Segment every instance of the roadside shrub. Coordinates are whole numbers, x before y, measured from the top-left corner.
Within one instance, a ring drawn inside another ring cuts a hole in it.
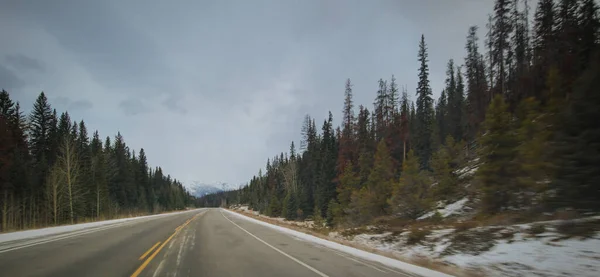
[[[473,228],[477,227],[477,223],[473,221],[464,221],[466,222],[462,222],[455,224],[455,231],[457,232],[461,232],[469,230]]]
[[[600,228],[600,221],[582,221],[578,222],[573,220],[567,220],[556,225],[556,230],[561,234],[568,238],[572,237],[591,238]]]
[[[546,229],[545,225],[541,224],[534,224],[526,231],[531,235],[537,235],[545,232],[546,230]]]
[[[418,243],[422,241],[425,237],[431,233],[429,230],[427,230],[413,229],[408,235],[406,244],[409,245],[413,245]]]

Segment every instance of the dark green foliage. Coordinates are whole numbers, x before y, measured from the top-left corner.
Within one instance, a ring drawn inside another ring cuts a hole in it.
[[[451,201],[466,195],[475,203],[480,203],[478,212],[484,216],[514,209],[535,212],[558,208],[572,208],[585,211],[598,211],[599,156],[598,113],[599,61],[594,55],[598,47],[598,4],[592,0],[539,0],[531,29],[529,17],[529,6],[525,1],[495,0],[494,11],[488,16],[485,55],[480,51],[476,25],[469,28],[466,40],[464,66],[448,61],[446,82],[434,107],[428,64],[428,53],[423,35],[419,42],[416,100],[410,101],[405,87],[400,98],[394,74],[389,82],[381,78],[373,89],[375,98],[372,113],[360,104],[355,118],[352,86],[347,79],[341,123],[337,129],[332,124],[331,114],[319,130],[311,117],[305,116],[299,152],[291,151],[288,159],[283,153],[269,159],[266,171],[262,171],[240,190],[208,196],[200,200],[201,204],[217,206],[232,203],[248,204],[254,210],[271,213],[279,200],[287,218],[311,218],[342,227],[366,224],[394,217],[401,220],[410,221],[431,210],[431,204],[440,200]],[[466,232],[454,240],[453,247],[467,246],[472,238],[487,240],[489,234],[476,234],[473,238]],[[297,179],[290,187],[290,160],[294,160]],[[478,166],[478,170],[473,177],[465,173]]]
[[[137,156],[129,150],[119,133],[113,145],[108,137],[103,147],[97,130],[90,141],[87,127],[82,119],[80,122],[73,121],[67,112],[62,113],[59,120],[43,92],[39,95],[27,120],[21,112],[19,104],[11,101],[7,91],[3,90],[0,94],[0,124],[2,133],[0,137],[0,216],[1,220],[0,231],[13,230],[45,226],[53,224],[75,223],[92,219],[106,219],[134,213],[146,213],[180,209],[193,204],[193,199],[178,181],[168,176],[164,177],[159,169],[153,172],[148,169],[145,153],[142,148]],[[56,169],[64,165],[67,158],[70,162],[71,176],[76,177],[69,183],[59,176]]]
[[[403,165],[402,173],[399,182],[394,186],[391,198],[388,200],[393,214],[400,217],[412,219],[415,219],[430,207],[429,199],[427,199],[428,187],[430,183],[427,177],[419,170],[420,163],[413,150],[408,152],[406,161]]]
[[[554,186],[558,189],[556,200],[558,206],[573,206],[583,209],[592,209],[597,210],[600,206],[598,199],[600,199],[600,119],[600,94],[598,90],[600,83],[600,55],[596,55],[589,68],[583,76],[576,82],[571,101],[560,119],[558,135],[556,139],[557,149],[558,170]]]
[[[296,194],[291,191],[288,191],[283,201],[281,215],[288,220],[293,220],[297,218],[297,212],[298,206]]]
[[[284,209],[282,212],[282,205],[279,200],[275,195],[273,195],[270,200],[269,206],[267,210],[267,215],[273,217],[278,217],[282,214],[285,218],[287,214],[288,216],[288,210],[286,200],[284,200],[284,204],[286,204]]]
[[[419,79],[417,87],[417,103],[415,123],[415,146],[416,154],[419,158],[421,164],[421,168],[425,169],[429,169],[429,161],[432,154],[432,140],[434,113],[432,94],[429,81],[428,55],[424,35],[422,35],[420,40],[418,57],[420,65],[419,72]]]
[[[497,95],[492,102],[487,112],[486,119],[483,124],[484,130],[479,142],[481,146],[480,158],[483,163],[477,172],[477,177],[480,183],[483,195],[482,200],[482,209],[487,213],[493,214],[498,212],[505,208],[510,204],[511,196],[510,192],[514,190],[515,183],[512,176],[516,176],[517,171],[517,167],[514,162],[517,153],[515,148],[519,145],[514,130],[514,123],[511,115],[508,111],[508,106],[501,95]]]
[[[460,158],[461,152],[461,144],[455,142],[451,136],[447,136],[444,147],[442,147],[433,155],[431,164],[433,172],[433,176],[437,184],[433,188],[432,196],[435,196],[436,200],[447,200],[452,199],[458,192],[460,188],[459,187],[458,176],[454,173],[462,163]]]

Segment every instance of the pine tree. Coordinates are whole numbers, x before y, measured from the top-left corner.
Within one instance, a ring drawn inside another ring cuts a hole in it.
[[[449,121],[448,104],[446,94],[446,90],[443,90],[437,102],[435,112],[436,122],[434,131],[435,135],[433,139],[434,145],[433,149],[437,149],[444,141],[447,134],[447,128],[450,127]]]
[[[336,175],[335,172],[337,153],[335,136],[332,124],[333,120],[331,112],[329,112],[329,118],[324,123],[322,129],[322,139],[320,151],[321,157],[318,182],[315,198],[315,203],[321,211],[323,216],[325,217],[328,207],[327,206],[330,200],[335,198],[336,188],[334,181]]]
[[[446,92],[447,98],[445,101],[445,109],[444,122],[443,133],[440,133],[440,142],[445,142],[446,137],[447,133],[454,137],[457,135],[457,129],[460,125],[460,107],[458,101],[459,96],[457,90],[457,75],[455,72],[455,67],[453,59],[450,59],[447,65],[446,78]]]
[[[541,195],[549,189],[546,184],[553,174],[552,155],[552,147],[550,143],[552,131],[552,125],[554,125],[552,113],[543,111],[538,101],[531,97],[522,100],[517,110],[516,116],[518,121],[517,138],[519,142],[515,159],[519,171],[515,177],[518,184],[519,194],[522,195],[519,206],[527,206],[533,204],[535,199],[531,199],[530,195]]]
[[[408,94],[405,89],[402,94],[401,106],[400,111],[400,139],[402,140],[403,146],[402,163],[406,159],[406,155],[409,147],[410,129],[410,121],[409,123],[410,112]]]
[[[430,205],[427,198],[427,180],[420,171],[420,162],[412,149],[408,153],[406,161],[403,165],[402,174],[398,183],[394,184],[392,195],[388,201],[391,208],[392,213],[397,216],[411,219],[415,219],[425,211],[427,210]]]
[[[572,86],[580,72],[577,69],[578,65],[576,63],[579,51],[578,46],[580,39],[579,25],[577,12],[579,8],[579,0],[560,0],[558,5],[557,28],[557,33],[558,37],[557,44],[558,67],[560,72],[563,86],[562,91],[564,96],[568,98],[572,91]]]
[[[452,136],[448,136],[445,141],[444,146],[439,149],[432,157],[432,162],[433,176],[436,182],[435,186],[433,186],[433,194],[437,200],[449,200],[458,193],[458,177],[455,173],[455,171],[461,163],[460,154],[462,150],[461,148],[461,144],[455,142]]]
[[[556,154],[557,166],[558,171],[553,186],[557,191],[554,201],[555,205],[561,207],[574,207],[581,210],[597,210],[600,204],[597,200],[600,196],[598,192],[600,160],[600,149],[599,145],[600,135],[599,117],[600,95],[597,90],[600,80],[600,55],[596,54],[585,74],[575,83],[573,96],[559,122],[560,129],[556,139],[557,150]]]
[[[489,214],[497,213],[510,204],[512,194],[515,190],[512,178],[516,173],[516,167],[514,161],[516,154],[517,138],[515,137],[512,116],[508,110],[508,106],[501,95],[496,95],[489,108],[484,123],[484,130],[479,142],[481,149],[480,158],[483,164],[478,168],[477,177],[481,186],[481,190],[483,194],[482,200],[482,211]]]
[[[448,68],[446,71],[446,93],[448,96],[446,112],[447,114],[445,121],[444,133],[441,134],[441,141],[444,142],[447,134],[451,135],[455,140],[462,140],[463,121],[462,114],[464,102],[464,86],[461,72],[459,67],[455,72],[454,61],[450,60],[448,63]]]
[[[579,33],[580,31],[579,42],[579,58],[577,62],[579,66],[578,71],[583,72],[588,66],[589,62],[593,57],[593,52],[596,48],[599,40],[600,22],[598,11],[599,7],[597,1],[593,0],[582,0],[578,13]]]
[[[338,154],[337,163],[337,172],[340,176],[344,170],[346,163],[355,161],[355,153],[356,149],[355,144],[355,117],[353,108],[352,91],[352,84],[350,83],[350,79],[347,79],[345,93],[343,113],[343,128],[341,133],[340,144],[340,150]]]
[[[359,177],[355,174],[353,165],[350,161],[346,166],[343,173],[339,179],[341,185],[337,188],[338,195],[337,200],[341,207],[346,207],[349,205],[351,196],[353,191],[357,191],[360,187],[360,181]]]
[[[465,89],[461,67],[458,67],[456,71],[457,73],[457,83],[455,96],[452,103],[454,110],[452,121],[454,122],[452,131],[451,135],[452,135],[455,141],[460,141],[464,139],[464,135],[467,124],[466,112],[467,108],[467,104],[465,101]]]
[[[392,121],[395,117],[395,116],[398,112],[399,93],[398,88],[396,81],[396,79],[394,75],[392,75],[390,81],[388,95],[387,93],[388,99],[386,109],[387,110],[386,114],[388,115],[388,121]]]
[[[509,46],[509,37],[514,27],[510,17],[510,8],[511,0],[496,0],[495,2],[494,9],[492,43],[493,47],[492,52],[492,67],[496,67],[497,77],[493,88],[500,93],[504,94],[506,93],[507,71],[508,69],[506,65],[508,51],[510,50]]]
[[[432,95],[429,83],[429,76],[427,47],[425,43],[424,35],[422,35],[419,47],[419,53],[418,55],[420,64],[419,73],[419,80],[417,88],[416,130],[415,143],[415,149],[421,163],[421,167],[424,169],[429,169],[429,161],[432,154],[432,147],[431,143],[432,137],[433,118],[434,116]]]
[[[386,200],[390,197],[395,176],[393,162],[391,158],[385,141],[380,141],[377,147],[377,152],[375,153],[373,166],[367,181],[367,188],[375,197],[371,199],[372,203],[371,207],[373,215],[382,215],[388,213],[388,206]]]
[[[533,92],[535,97],[543,101],[545,100],[541,94],[545,87],[548,68],[553,65],[556,57],[556,50],[557,40],[555,29],[555,9],[554,0],[540,0],[538,3],[534,19],[534,36],[533,40],[535,80]]]
[[[387,82],[382,79],[378,81],[379,86],[379,90],[377,91],[377,95],[374,104],[374,114],[375,118],[374,122],[375,132],[375,140],[379,141],[385,137],[387,128],[387,121],[388,116],[386,112],[388,112],[387,108],[388,92],[387,86]]]

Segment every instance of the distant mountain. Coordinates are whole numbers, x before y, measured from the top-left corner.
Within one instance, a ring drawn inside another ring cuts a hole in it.
[[[210,194],[218,193],[219,192],[233,190],[238,189],[241,185],[236,185],[224,183],[219,183],[207,184],[199,182],[195,182],[186,186],[191,194],[197,197],[201,197]]]

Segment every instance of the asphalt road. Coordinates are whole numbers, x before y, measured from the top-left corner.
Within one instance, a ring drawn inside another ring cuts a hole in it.
[[[14,277],[27,276],[104,276],[136,277],[141,276],[176,276],[180,277],[195,276],[365,276],[373,277],[386,276],[414,276],[377,263],[365,260],[308,242],[224,212],[219,209],[203,209],[190,212],[124,223],[75,233],[35,240],[13,242],[0,244],[0,276]]]

